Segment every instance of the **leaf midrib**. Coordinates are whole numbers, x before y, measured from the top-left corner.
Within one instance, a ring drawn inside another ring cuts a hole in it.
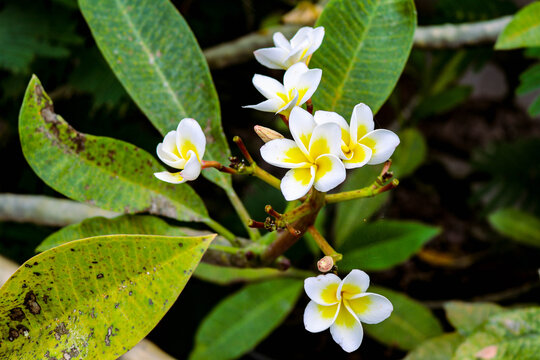
[[[121,4],[119,0],[114,0],[120,10],[128,25],[130,29],[135,36],[147,57],[149,62],[156,71],[162,83],[166,85],[166,89],[172,99],[179,109],[181,114],[189,117],[189,115],[184,107],[179,100],[176,94],[173,90],[169,82],[165,76],[161,68],[158,64],[158,61],[155,61],[154,57],[149,49],[140,32],[136,28],[130,17],[127,12],[126,7]],[[206,152],[212,154],[211,158],[220,158],[215,156],[212,147],[207,147]],[[163,136],[168,132],[158,128],[158,130]],[[227,184],[226,180],[222,183]],[[225,175],[220,174],[222,178]],[[154,60],[153,63],[149,60]],[[229,188],[228,185],[224,187]]]
[[[343,93],[343,89],[346,81],[349,77],[349,75],[353,68],[354,59],[356,58],[359,51],[363,48],[366,34],[368,33],[371,26],[372,21],[380,6],[382,0],[378,0],[374,6],[375,10],[373,11],[372,16],[368,16],[368,23],[366,27],[366,31],[363,32],[360,37],[360,41],[358,43],[354,52],[354,56],[350,57],[351,61],[350,61],[346,71],[345,75],[336,92],[336,94],[333,98],[331,109],[335,110],[338,100],[341,100]]]
[[[170,83],[165,76],[161,68],[158,64],[158,61],[151,61],[154,57],[149,49],[146,44],[140,32],[136,28],[130,17],[127,12],[126,7],[121,4],[119,0],[114,0],[120,10],[130,29],[133,33],[138,41],[149,61],[148,62],[155,70],[163,84],[165,84],[166,89],[172,99],[179,109],[181,114],[187,114],[186,110],[177,97],[170,85]],[[158,129],[163,136],[167,132],[162,132],[162,129]]]

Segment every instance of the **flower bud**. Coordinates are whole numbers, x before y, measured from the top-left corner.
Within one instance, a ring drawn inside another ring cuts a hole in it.
[[[317,266],[319,271],[323,273],[329,272],[333,268],[334,264],[334,261],[332,257],[330,256],[325,256],[317,262]]]
[[[266,143],[272,140],[278,139],[282,139],[285,137],[284,136],[277,132],[271,129],[259,125],[255,125],[254,129],[257,135]]]

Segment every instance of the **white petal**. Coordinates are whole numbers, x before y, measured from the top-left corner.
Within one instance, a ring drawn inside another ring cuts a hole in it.
[[[303,63],[298,63],[293,65],[285,72],[284,77],[283,85],[286,91],[287,92],[295,88],[298,90],[300,89],[297,86],[301,76],[305,73],[309,71],[308,67]]]
[[[176,147],[176,131],[171,131],[166,135],[163,143],[159,143],[157,146],[156,152],[161,161],[172,167],[179,169],[183,169],[185,164],[186,160],[178,156],[179,154],[178,150]]]
[[[297,47],[307,39],[309,39],[309,35],[313,30],[313,28],[308,26],[300,28],[290,41],[290,44],[292,48],[296,48]]]
[[[282,84],[276,80],[270,77],[257,74],[255,74],[252,80],[253,84],[260,93],[268,99],[279,98],[277,94],[281,93],[285,95],[286,92]]]
[[[194,151],[189,151],[188,154],[188,161],[187,161],[183,170],[181,174],[187,181],[191,181],[194,180],[200,175],[201,171],[201,164]]]
[[[348,136],[349,129],[349,125],[343,117],[335,112],[319,110],[313,115],[315,121],[318,125],[326,123],[335,123],[340,126],[341,129],[347,132]]]
[[[261,64],[271,69],[286,69],[285,62],[289,54],[287,50],[273,47],[274,48],[265,48],[259,49],[254,51],[254,55],[257,61]]]
[[[319,156],[316,160],[317,169],[314,184],[315,187],[318,191],[325,192],[332,190],[344,181],[346,177],[346,171],[344,166],[340,159],[334,155],[328,154]]]
[[[297,104],[299,95],[296,89],[293,89],[291,95],[292,95],[292,99],[278,110],[277,113],[284,115],[288,117],[289,117],[289,115],[292,110],[296,105]]]
[[[331,335],[336,343],[341,346],[343,350],[349,353],[358,349],[363,339],[363,330],[360,322],[343,306],[342,306],[335,321],[330,328]]]
[[[261,111],[268,112],[278,112],[283,106],[283,101],[280,99],[269,99],[258,104],[252,105],[243,106],[243,108],[250,108]]]
[[[300,97],[299,104],[302,104],[309,100],[317,89],[318,86],[321,80],[322,74],[322,69],[311,69],[301,75],[296,86],[299,92],[302,96]]]
[[[310,301],[307,306],[304,313],[304,324],[307,331],[314,333],[323,331],[329,328],[335,320],[339,312],[340,303],[333,305],[326,306],[320,305],[313,301]]]
[[[356,314],[360,321],[369,324],[377,324],[389,317],[393,310],[393,305],[387,298],[381,295],[373,293],[364,293],[356,296],[349,300],[348,304],[351,310]]]
[[[260,148],[260,152],[263,159],[270,164],[278,167],[291,169],[294,168],[309,167],[312,165],[307,162],[306,156],[302,152],[295,142],[289,139],[276,139],[268,142]]]
[[[293,138],[300,148],[306,155],[309,154],[308,151],[310,139],[316,124],[313,117],[310,113],[303,109],[299,107],[294,107],[290,113],[289,122],[289,127]]]
[[[356,105],[352,112],[351,121],[350,128],[351,126],[351,143],[355,143],[362,137],[369,132],[373,131],[374,127],[373,114],[371,110],[367,105],[361,103]]]
[[[289,42],[281,32],[275,32],[273,36],[273,40],[276,47],[284,49],[288,51],[292,50],[291,49],[291,46]]]
[[[324,37],[325,32],[324,31],[324,27],[320,26],[316,28],[315,28],[312,33],[311,45],[308,50],[305,56],[307,57],[308,56],[314,53],[320,46]]]
[[[338,292],[346,299],[350,298],[365,292],[369,286],[369,276],[363,271],[356,269],[354,269],[344,278],[340,285]]]
[[[330,273],[322,275],[318,275],[317,277],[309,277],[304,280],[304,288],[306,293],[311,300],[320,305],[333,305],[339,303],[340,297],[338,297],[338,290],[341,280],[337,275]]]
[[[400,141],[399,137],[396,134],[389,130],[383,129],[379,129],[372,131],[360,139],[359,143],[367,146],[372,149],[372,155],[370,160],[367,164],[373,165],[380,164],[388,160],[395,150],[395,148],[399,145]]]
[[[315,167],[311,166],[310,168],[302,168],[292,169],[288,171],[282,179],[280,187],[282,192],[284,196],[287,201],[292,201],[300,198],[308,193],[312,186],[314,181],[315,175]]]
[[[301,61],[305,56],[310,44],[310,43],[306,38],[306,40],[297,47],[296,47],[290,52],[289,53],[284,62],[287,67],[287,68]]]
[[[327,123],[316,126],[311,136],[308,150],[311,157],[315,160],[321,155],[328,154],[332,154],[338,156],[341,154],[341,132],[339,126],[334,123]]]
[[[371,158],[372,154],[372,150],[366,146],[361,144],[357,144],[351,152],[352,157],[351,155],[350,159],[344,159],[343,162],[346,169],[350,169],[357,168],[361,167],[368,163]]]
[[[205,152],[206,140],[205,136],[199,124],[196,120],[190,118],[186,118],[181,120],[177,128],[177,134],[176,143],[181,156],[185,159],[188,160],[187,154],[189,150],[193,150],[201,161]]]
[[[181,176],[181,172],[175,173],[170,173],[166,171],[155,173],[154,172],[154,176],[160,180],[170,183],[175,184],[180,184],[186,182],[186,179]]]

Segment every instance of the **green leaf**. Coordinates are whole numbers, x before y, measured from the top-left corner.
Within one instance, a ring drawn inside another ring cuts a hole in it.
[[[343,244],[347,237],[358,228],[364,225],[369,218],[380,209],[383,204],[388,200],[390,193],[386,192],[371,198],[365,198],[341,203],[337,205],[335,242],[338,247]],[[411,174],[425,161],[427,149],[426,142],[423,135],[416,129],[412,128],[402,130],[398,133],[401,142],[392,157],[393,162],[391,169],[399,180]],[[354,170],[348,173],[347,179],[340,191],[349,191],[361,188],[372,184],[380,173],[383,165],[372,166],[367,165],[362,168]]]
[[[406,260],[414,254],[427,242],[441,232],[439,228],[430,226],[415,222],[384,220],[379,221],[358,227],[354,232],[349,235],[345,241],[343,246],[338,249],[343,255],[343,260],[339,262],[339,269],[345,271],[349,271],[353,269],[360,268],[364,270],[381,270],[389,268],[398,264]]]
[[[519,11],[512,19],[499,36],[495,45],[495,49],[502,50],[512,49],[524,47],[531,47],[540,46],[540,2],[533,2]]]
[[[384,192],[374,197],[357,199],[336,204],[336,212],[334,229],[335,233],[335,246],[340,247],[345,241],[357,228],[366,224],[368,219],[380,209],[386,202],[390,196],[390,192]],[[362,168],[353,170],[347,174],[347,179],[340,191],[350,191],[362,188],[371,185],[380,173],[383,165],[371,166],[367,165]]]
[[[491,316],[505,311],[506,310],[497,304],[489,303],[468,303],[460,301],[451,301],[444,304],[447,319],[460,334],[469,335],[486,321]]]
[[[400,145],[397,147],[395,152],[392,156],[392,163],[391,170],[396,178],[402,179],[414,173],[416,170],[425,160],[427,152],[427,146],[425,138],[420,131],[415,128],[408,128],[399,132],[398,134],[400,138]]]
[[[1,325],[0,358],[38,359],[51,358],[64,359],[74,358],[103,359],[115,359],[135,345],[152,330],[178,297],[214,236],[198,237],[174,237],[127,235],[115,235],[83,239],[66,244],[40,254],[27,261],[0,290],[0,319]]]
[[[370,286],[369,291],[385,296],[392,302],[394,309],[390,317],[381,323],[373,325],[365,324],[364,328],[367,334],[381,342],[390,346],[394,346],[404,350],[410,350],[418,346],[427,339],[438,336],[442,334],[442,329],[440,323],[430,310],[418,302],[401,293],[375,286]]]
[[[355,105],[361,102],[367,103],[375,114],[389,96],[403,70],[411,49],[416,25],[416,11],[412,0],[331,0],[325,7],[316,25],[325,27],[325,38],[321,46],[313,56],[310,67],[323,69],[323,78],[313,98],[313,102],[316,108],[336,112],[349,119]]]
[[[528,109],[528,111],[529,115],[533,116],[537,116],[540,115],[540,96],[538,96],[533,102]]]
[[[520,85],[516,90],[516,94],[521,95],[534,91],[540,88],[540,64],[536,64],[525,71],[520,75]]]
[[[27,88],[19,119],[19,130],[24,156],[36,174],[54,189],[75,200],[88,203],[109,210],[122,213],[149,212],[181,220],[211,222],[202,201],[189,185],[184,184],[178,185],[167,184],[155,178],[152,174],[163,169],[150,154],[128,143],[110,138],[88,135],[76,131],[60,116],[54,113],[52,102],[43,89],[37,77],[33,76]]]
[[[421,344],[407,355],[403,360],[451,360],[454,353],[458,346],[463,342],[464,338],[463,336],[457,333],[448,333],[437,337],[429,339]]]
[[[498,232],[518,242],[532,246],[540,247],[540,218],[534,216],[528,213],[515,209],[507,208],[496,211],[489,216],[489,222]]]
[[[453,358],[455,360],[476,360],[480,359],[501,360],[536,360],[540,351],[540,307],[532,307],[502,313],[490,317],[480,330],[468,337],[458,348]]]
[[[133,99],[157,129],[164,135],[177,127],[180,120],[187,117],[196,119],[206,134],[207,142],[205,159],[218,161],[223,164],[227,164],[230,151],[221,126],[221,117],[218,99],[205,58],[190,28],[175,7],[167,0],[79,0],[79,5],[99,48],[115,74]],[[229,175],[216,171],[204,171],[203,175],[226,190],[231,188],[231,180]]]
[[[204,320],[198,329],[195,340],[195,347],[190,356],[190,360],[209,359],[217,360],[234,359],[251,350],[282,322],[294,306],[303,288],[302,280],[286,279],[276,279],[260,283],[249,285],[219,303]]]
[[[42,252],[74,240],[103,235],[124,234],[158,235],[171,236],[179,236],[194,235],[186,233],[185,229],[168,225],[164,220],[153,216],[129,215],[125,215],[110,219],[102,217],[96,217],[87,219],[79,223],[67,226],[47,237],[36,249],[37,252]]]

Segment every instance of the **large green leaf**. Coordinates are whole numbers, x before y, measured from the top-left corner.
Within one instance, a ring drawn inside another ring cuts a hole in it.
[[[540,307],[533,307],[501,313],[493,316],[488,319],[481,329],[470,336],[459,346],[453,358],[455,360],[476,360],[480,359],[499,360],[537,360],[540,353]]]
[[[276,279],[260,283],[249,285],[222,301],[204,320],[197,331],[194,349],[190,356],[190,360],[209,359],[216,360],[235,359],[253,348],[281,323],[292,309],[301,293],[303,281],[293,279]]]
[[[121,213],[149,212],[181,220],[211,222],[202,201],[188,184],[172,185],[158,180],[152,174],[163,169],[158,162],[148,153],[128,143],[110,138],[88,135],[76,131],[60,116],[55,114],[52,102],[37,78],[33,76],[27,88],[19,119],[19,129],[23,154],[32,168],[48,185],[72,199],[92,204],[102,208]]]
[[[463,342],[464,338],[463,336],[457,333],[448,333],[437,337],[429,339],[421,344],[407,355],[403,360],[451,360],[455,351],[459,345]]]
[[[467,303],[459,301],[451,301],[444,304],[447,319],[452,325],[460,333],[464,335],[468,335],[471,333],[484,323],[491,316],[505,311],[506,310],[497,304],[489,303]]]
[[[525,47],[531,47],[540,46],[540,2],[533,2],[519,11],[505,28],[499,36],[495,45],[495,49],[501,50]]]
[[[489,216],[489,222],[498,232],[514,240],[524,244],[533,246],[540,247],[540,218],[534,216],[526,212],[511,208],[507,208],[496,211]]]
[[[416,11],[412,0],[331,0],[326,6],[316,25],[325,27],[325,38],[321,46],[313,56],[310,67],[323,69],[323,76],[317,91],[312,98],[316,108],[337,112],[346,118],[349,118],[355,105],[362,102],[370,106],[375,114],[390,95],[404,67],[411,49],[416,25]]]
[[[379,221],[358,227],[355,231],[348,236],[343,245],[338,249],[343,255],[343,260],[339,262],[339,266],[340,270],[348,271],[359,268],[366,270],[381,270],[389,268],[398,264],[406,260],[414,254],[427,242],[441,232],[439,228],[426,225],[416,222],[384,220]]]
[[[205,159],[218,161],[227,165],[230,152],[221,125],[221,117],[218,99],[205,58],[190,28],[175,7],[167,0],[79,0],[79,5],[99,48],[115,74],[133,99],[162,135],[176,128],[181,119],[187,117],[196,119],[204,130],[207,140]],[[228,190],[231,186],[230,175],[216,171],[204,171],[203,175],[220,186]]]
[[[386,192],[371,198],[358,199],[341,203],[337,205],[336,225],[335,227],[336,231],[335,237],[336,241],[336,245],[340,245],[358,228],[362,226],[375,213],[376,213],[389,197],[390,193]],[[426,156],[427,148],[426,142],[422,134],[417,129],[411,128],[402,130],[398,133],[401,142],[392,157],[393,162],[391,169],[397,178],[401,179],[413,173],[424,161]],[[347,175],[347,180],[341,190],[346,191],[354,190],[370,185],[377,177],[381,173],[382,165],[374,166],[368,166],[351,171]]]
[[[45,251],[74,240],[103,235],[124,234],[154,235],[171,236],[180,236],[193,235],[186,232],[184,228],[176,227],[168,225],[164,220],[153,216],[131,215],[125,215],[110,219],[102,217],[96,217],[87,219],[79,223],[67,226],[47,237],[35,250],[41,252]]]
[[[365,329],[366,333],[381,342],[388,345],[397,347],[404,350],[410,350],[416,347],[429,338],[435,337],[442,334],[442,329],[440,324],[428,308],[416,301],[403,294],[388,289],[375,286],[371,286],[368,291],[380,294],[388,298],[392,302],[394,309],[390,317],[381,323],[373,325],[366,324]]]
[[[0,359],[66,359],[75,358],[102,359],[115,359],[127,351],[149,333],[175,301],[186,284],[214,236],[198,237],[173,237],[130,235],[115,235],[83,239],[66,244],[37,255],[25,263],[0,290]]]

